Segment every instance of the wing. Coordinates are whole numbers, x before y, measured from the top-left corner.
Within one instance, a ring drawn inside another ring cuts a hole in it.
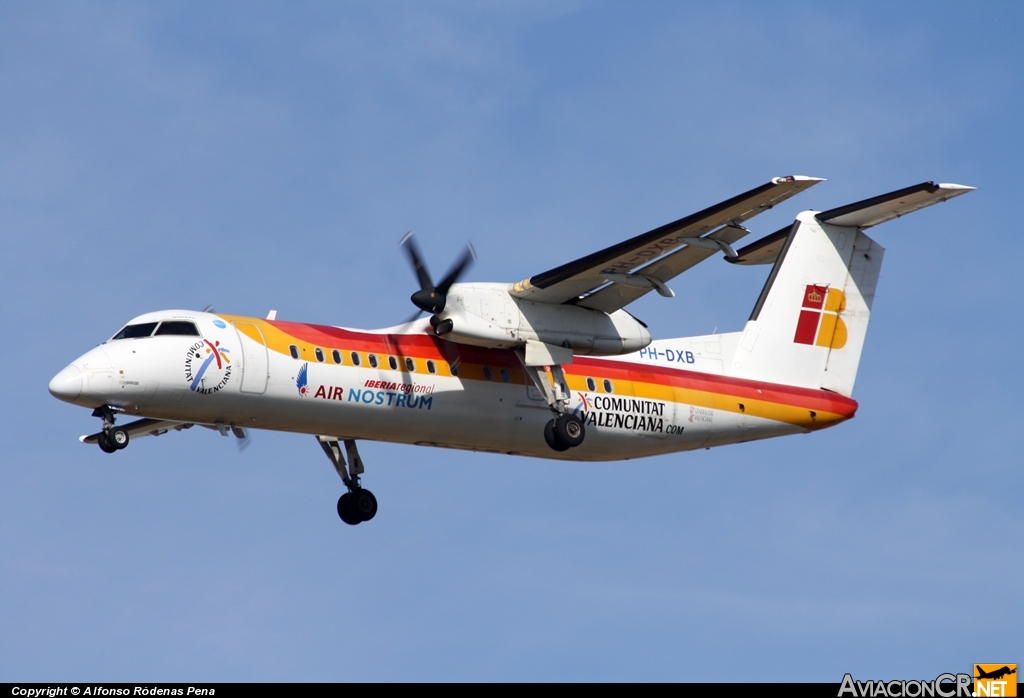
[[[143,418],[123,426],[128,432],[130,439],[133,439],[149,435],[158,435],[163,434],[171,430],[181,430],[191,428],[194,424],[181,422]],[[96,444],[101,433],[97,433],[91,435],[81,436],[79,441],[89,444]]]
[[[721,250],[733,254],[731,244],[748,233],[741,223],[823,180],[804,176],[778,177],[763,185],[699,212],[515,284],[512,291],[513,295],[530,301],[557,304],[569,302],[606,312],[613,312],[654,289],[665,295],[672,295],[663,283]]]

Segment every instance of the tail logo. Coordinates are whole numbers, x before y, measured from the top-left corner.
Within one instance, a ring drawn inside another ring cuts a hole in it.
[[[845,308],[846,298],[841,290],[824,285],[810,284],[805,287],[802,305],[794,338],[794,343],[837,349],[843,348],[847,341],[848,335],[846,326],[840,315]]]

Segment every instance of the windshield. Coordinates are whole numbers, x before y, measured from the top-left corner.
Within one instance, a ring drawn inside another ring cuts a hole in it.
[[[114,340],[132,338],[150,337],[157,325],[156,321],[151,323],[144,323],[133,325],[127,325],[111,338]]]
[[[194,323],[185,321],[163,321],[156,333],[156,336],[167,335],[201,336]]]

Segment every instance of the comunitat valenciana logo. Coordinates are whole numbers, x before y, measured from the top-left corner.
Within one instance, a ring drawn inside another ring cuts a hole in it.
[[[1017,664],[975,664],[973,674],[961,673],[944,673],[932,680],[874,680],[862,681],[854,679],[850,673],[844,675],[837,697],[871,698],[878,697],[901,698],[966,698],[1017,697]]]
[[[231,361],[229,355],[229,350],[221,346],[219,341],[211,341],[205,338],[189,347],[185,359],[185,377],[192,391],[201,394],[213,394],[219,392],[228,382],[232,373]]]

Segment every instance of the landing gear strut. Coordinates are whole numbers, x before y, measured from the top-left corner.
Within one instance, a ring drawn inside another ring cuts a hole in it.
[[[582,444],[585,437],[585,429],[582,420],[574,414],[568,412],[567,407],[570,401],[569,390],[561,367],[561,363],[570,363],[572,359],[571,350],[535,342],[527,342],[525,349],[517,349],[516,352],[527,374],[534,385],[540,392],[555,417],[544,426],[544,438],[549,447],[558,452],[564,451]]]
[[[104,405],[93,410],[93,416],[103,419],[103,429],[97,436],[97,442],[101,450],[108,454],[126,448],[129,442],[129,432],[124,428],[115,426],[116,413],[108,406]]]
[[[377,501],[372,492],[361,487],[359,477],[365,470],[353,439],[342,439],[348,458],[348,464],[342,453],[338,438],[330,436],[318,436],[318,442],[332,463],[348,490],[338,499],[337,512],[342,521],[350,525],[356,525],[362,522],[371,520],[377,513]]]

